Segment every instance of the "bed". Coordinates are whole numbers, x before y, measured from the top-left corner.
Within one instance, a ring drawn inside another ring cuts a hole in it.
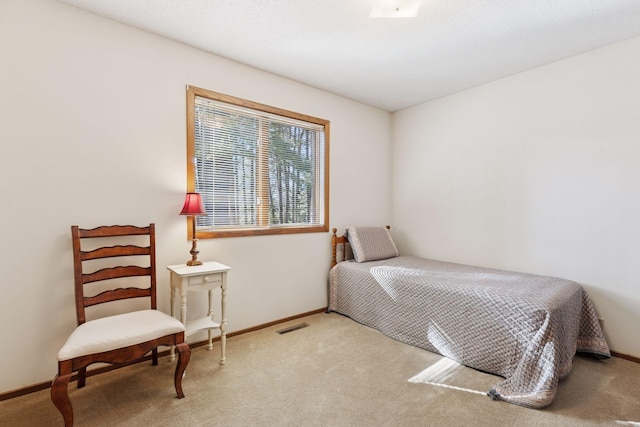
[[[333,228],[332,245],[332,264],[329,283],[329,310],[345,315],[394,339],[440,354],[469,367],[501,376],[504,380],[494,385],[487,393],[491,398],[531,408],[542,408],[552,403],[560,380],[570,373],[575,352],[589,353],[599,358],[610,358],[610,352],[597,318],[594,306],[584,289],[577,283],[563,279],[477,267],[409,256],[400,256],[391,236],[389,227],[350,227],[342,237]]]

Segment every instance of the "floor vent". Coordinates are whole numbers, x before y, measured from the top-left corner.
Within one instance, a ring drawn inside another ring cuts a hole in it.
[[[298,330],[310,326],[306,323],[302,323],[300,324],[294,325],[290,327],[276,331],[276,332],[280,334],[284,334]]]

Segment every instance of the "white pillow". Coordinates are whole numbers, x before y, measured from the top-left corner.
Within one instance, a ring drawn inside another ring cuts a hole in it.
[[[347,231],[347,236],[356,262],[362,262],[386,259],[399,256],[397,248],[388,229],[384,227],[349,227]]]

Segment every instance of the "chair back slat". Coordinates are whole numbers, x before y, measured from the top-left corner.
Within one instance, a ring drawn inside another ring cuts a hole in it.
[[[98,281],[128,277],[143,276],[150,276],[150,267],[128,266],[116,266],[118,267],[105,268],[89,274],[83,274],[83,283],[86,284]]]
[[[149,235],[151,226],[140,227],[129,225],[115,225],[113,226],[102,226],[91,229],[79,229],[79,238],[105,237],[127,236],[138,235]]]
[[[91,229],[82,229],[77,226],[71,226],[74,260],[75,296],[78,325],[86,321],[85,308],[103,303],[134,298],[149,297],[151,309],[156,309],[156,270],[155,247],[155,225],[151,224],[149,226],[141,227],[129,225],[102,226]],[[130,236],[148,236],[148,246],[140,246],[140,237],[132,237],[135,241],[120,242]],[[101,293],[85,295],[89,291],[86,285],[100,282],[98,289]],[[142,282],[136,278],[135,288],[131,286],[130,278],[143,277]],[[104,238],[104,245],[100,246],[102,242],[100,238]],[[91,245],[86,251],[82,248]],[[123,244],[114,244],[114,240]]]
[[[132,245],[118,245],[114,246],[104,247],[89,251],[83,251],[81,257],[83,261],[97,259],[121,256],[142,255],[149,255],[150,251],[150,247],[143,247]]]
[[[105,291],[91,297],[84,297],[84,306],[87,307],[112,301],[131,298],[148,297],[150,296],[150,289],[135,288],[119,288],[118,289]]]

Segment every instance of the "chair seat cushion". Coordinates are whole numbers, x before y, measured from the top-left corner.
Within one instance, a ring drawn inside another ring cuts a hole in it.
[[[58,360],[62,361],[85,355],[99,353],[125,347],[159,338],[168,335],[185,331],[184,325],[178,320],[158,310],[141,310],[92,320],[79,325],[69,337],[58,353]]]

